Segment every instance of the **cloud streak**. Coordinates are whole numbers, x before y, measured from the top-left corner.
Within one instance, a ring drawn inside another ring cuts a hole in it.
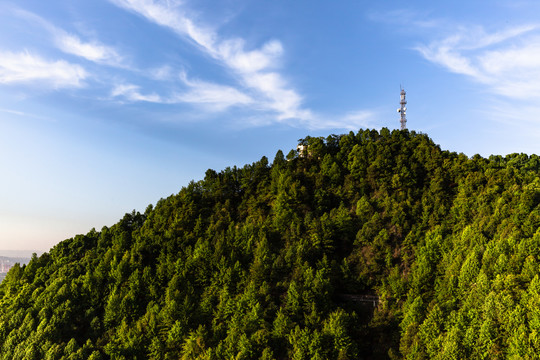
[[[181,75],[182,82],[187,86],[187,91],[175,95],[171,100],[173,102],[184,102],[193,104],[204,105],[206,109],[213,111],[222,111],[234,106],[244,106],[253,104],[254,100],[249,96],[242,92],[232,87],[206,82],[199,80],[189,80],[184,72]]]
[[[23,52],[17,53],[0,51],[0,83],[5,84],[26,84],[30,83],[43,84],[56,89],[63,88],[75,88],[84,86],[84,81],[88,76],[87,72],[80,65],[72,64],[62,60],[51,61],[27,52]]]
[[[34,13],[17,8],[10,8],[11,14],[44,33],[46,39],[45,44],[63,53],[61,60],[50,60],[30,52],[0,52],[0,83],[9,84],[43,85],[57,89],[71,87],[86,87],[89,93],[94,90],[84,81],[91,77],[95,82],[106,85],[109,89],[107,95],[98,97],[124,103],[144,102],[168,105],[183,104],[192,106],[203,113],[217,113],[233,109],[241,111],[243,119],[252,126],[280,122],[312,129],[341,128],[354,128],[358,124],[365,124],[367,118],[373,119],[374,115],[360,112],[343,116],[325,116],[315,113],[303,105],[304,99],[280,70],[284,49],[280,41],[272,39],[257,47],[249,47],[241,37],[222,37],[216,30],[189,16],[187,8],[181,2],[153,0],[108,0],[122,9],[131,12],[160,27],[170,30],[184,40],[190,43],[201,53],[222,69],[232,81],[222,84],[206,80],[197,76],[188,77],[184,70],[178,72],[173,64],[164,64],[145,71],[126,66],[125,59],[116,49],[93,38],[84,39],[75,33],[69,32]],[[115,74],[115,68],[120,68],[128,71]],[[92,74],[86,71],[87,66],[92,69]],[[88,65],[83,59],[93,63]],[[110,78],[115,79],[110,86]],[[80,64],[71,63],[78,60]]]
[[[144,102],[160,103],[164,103],[164,100],[158,95],[154,93],[145,95],[140,92],[140,87],[136,85],[132,84],[117,84],[110,93],[113,98],[121,97],[128,101],[133,102],[143,101]]]
[[[217,61],[224,67],[233,72],[241,85],[250,91],[253,104],[269,111],[275,112],[279,121],[294,119],[301,121],[309,121],[312,117],[311,112],[302,106],[302,97],[290,85],[283,75],[276,71],[276,67],[283,52],[282,44],[276,40],[271,40],[258,49],[246,50],[245,40],[238,38],[223,39],[213,30],[203,25],[195,23],[178,3],[171,7],[164,3],[150,0],[110,0],[113,4],[142,16],[154,23],[172,30],[180,36],[196,45],[203,53]],[[246,104],[248,103],[247,98],[240,96],[241,91],[234,92],[229,88],[226,92],[231,100]],[[194,92],[192,97],[184,96],[185,101],[190,100],[204,99],[209,93]],[[223,88],[218,92],[222,93]]]
[[[18,16],[40,26],[52,35],[54,45],[60,50],[65,53],[81,57],[89,61],[102,64],[119,67],[124,67],[123,63],[124,59],[113,47],[103,44],[96,40],[89,41],[85,42],[76,35],[68,32],[52,24],[36,14],[23,10],[18,9],[13,12]]]
[[[58,31],[55,36],[55,42],[59,49],[63,52],[81,57],[93,62],[117,66],[121,66],[123,58],[111,47],[107,46],[95,41],[91,42],[84,42],[76,36],[62,31]]]
[[[232,87],[196,80],[189,79],[185,73],[180,74],[181,81],[186,87],[184,91],[174,93],[166,97],[161,96],[154,93],[150,94],[143,94],[140,90],[139,86],[132,84],[117,84],[111,92],[111,98],[123,98],[128,101],[133,102],[141,101],[165,104],[174,104],[185,103],[197,106],[202,106],[205,111],[223,111],[231,107],[248,105],[253,103],[253,100],[247,95]]]
[[[525,100],[540,98],[540,48],[539,25],[526,25],[509,28],[498,32],[488,33],[481,27],[463,28],[458,32],[439,40],[434,41],[427,45],[422,45],[415,48],[425,59],[441,66],[454,73],[464,75],[487,86],[492,92],[506,97]]]

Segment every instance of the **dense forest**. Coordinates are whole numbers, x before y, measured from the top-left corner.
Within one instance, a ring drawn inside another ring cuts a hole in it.
[[[34,258],[26,265],[13,267],[0,286],[0,359],[487,359],[534,359],[540,350],[540,157],[521,154],[483,158],[441,150],[426,134],[384,129],[302,139],[304,151],[277,152],[271,164],[266,157],[248,166],[206,171],[204,179],[190,184],[142,212],[127,213],[117,224],[60,242],[47,253]]]

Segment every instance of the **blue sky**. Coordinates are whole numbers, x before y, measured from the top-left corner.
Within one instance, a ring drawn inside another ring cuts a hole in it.
[[[7,0],[0,3],[0,239],[0,249],[29,249],[44,251],[65,238],[113,224],[133,209],[144,211],[147,205],[176,192],[191,180],[200,180],[207,168],[219,169],[258,161],[264,154],[272,161],[278,148],[287,153],[301,137],[344,133],[361,128],[399,128],[399,85],[407,90],[409,129],[425,132],[445,149],[472,155],[506,154],[516,152],[539,153],[540,133],[540,4],[536,1],[444,2],[422,1],[308,1],[110,0],[76,1]]]

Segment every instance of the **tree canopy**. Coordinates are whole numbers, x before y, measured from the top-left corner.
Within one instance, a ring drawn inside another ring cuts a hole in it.
[[[149,206],[144,213],[133,211],[112,226],[68,239],[23,266],[14,266],[0,285],[0,358],[5,359],[462,359],[534,358],[540,351],[540,158],[535,155],[515,154],[485,158],[444,151],[425,134],[385,129],[301,139],[307,150],[301,157],[294,149],[285,157],[280,149],[271,164],[266,157],[250,165],[207,171],[204,178],[181,189],[178,193]]]

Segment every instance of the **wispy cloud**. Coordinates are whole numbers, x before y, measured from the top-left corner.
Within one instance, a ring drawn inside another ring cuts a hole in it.
[[[146,102],[159,103],[164,103],[165,101],[158,95],[154,93],[150,94],[141,94],[139,86],[132,84],[118,84],[112,89],[111,94],[112,98],[121,97],[128,101],[133,102],[142,101]]]
[[[188,87],[187,91],[175,95],[171,100],[173,102],[182,102],[194,104],[200,104],[205,105],[205,108],[214,111],[221,111],[233,106],[242,106],[254,103],[253,99],[244,93],[232,87],[211,83],[199,80],[188,79],[186,74],[182,72],[181,76],[182,82]]]
[[[162,66],[149,70],[150,77],[153,79],[162,81],[174,79],[173,70],[170,65],[162,65]]]
[[[0,83],[6,84],[33,83],[44,85],[54,88],[82,87],[88,75],[84,68],[79,65],[69,63],[63,60],[50,61],[28,52],[23,52],[17,53],[0,51]]]
[[[124,59],[113,47],[106,45],[94,39],[88,41],[84,41],[75,34],[66,31],[56,26],[39,16],[25,10],[17,9],[13,11],[15,15],[32,22],[33,24],[37,24],[51,34],[54,45],[60,50],[65,53],[77,56],[96,63],[114,66],[124,67],[123,63]]]
[[[17,110],[2,108],[0,108],[0,112],[1,112],[18,116],[22,117],[38,119],[41,120],[53,121],[55,120],[48,117],[25,112]]]
[[[375,128],[380,127],[380,116],[376,111],[368,110],[361,110],[347,113],[343,115],[327,115],[323,116],[319,115],[312,115],[309,121],[305,122],[303,125],[312,130],[342,129],[353,130],[357,130],[360,128],[368,128],[370,127]]]
[[[303,97],[281,70],[284,48],[280,40],[272,39],[256,47],[248,46],[245,40],[239,37],[224,37],[217,30],[190,16],[190,11],[183,3],[173,0],[108,0],[121,8],[134,13],[157,25],[172,31],[222,68],[230,81],[218,83],[196,76],[188,76],[171,64],[164,64],[144,72],[127,66],[124,58],[116,49],[93,38],[84,37],[53,24],[40,16],[22,9],[10,9],[14,15],[42,29],[52,45],[62,52],[97,64],[127,69],[127,73],[113,74],[114,69],[93,68],[101,77],[105,74],[115,79],[125,78],[114,82],[105,98],[123,102],[147,102],[163,104],[189,104],[203,112],[222,112],[233,108],[240,109],[246,121],[253,125],[268,124],[276,121],[313,129],[340,128],[354,128],[359,125],[365,125],[368,118],[373,118],[373,114],[359,112],[342,116],[323,116],[305,107]],[[0,53],[0,83],[45,83],[54,88],[67,87],[81,87],[90,75],[81,65],[73,64],[66,60],[46,60],[29,52],[19,53]],[[146,77],[142,82],[136,79],[140,76]],[[168,82],[165,88],[163,82]]]
[[[111,97],[116,98],[122,98],[128,101],[133,102],[140,101],[167,104],[176,104],[180,103],[189,104],[197,106],[203,106],[203,110],[208,111],[222,111],[234,106],[242,106],[250,104],[254,101],[247,95],[232,87],[207,82],[199,80],[189,79],[183,71],[179,77],[185,88],[183,91],[178,91],[165,97],[154,93],[150,94],[143,94],[139,86],[132,84],[117,84],[111,92]]]
[[[454,34],[415,48],[424,58],[443,67],[452,72],[464,75],[480,83],[487,85],[492,92],[507,97],[519,99],[540,99],[540,42],[539,25],[532,24],[514,27],[490,33],[485,31],[483,27],[463,27]]]
[[[27,114],[23,112],[17,110],[13,110],[9,109],[0,108],[0,112],[11,114],[19,116],[27,116]]]
[[[271,40],[258,49],[247,50],[244,39],[238,38],[221,38],[216,31],[206,26],[196,23],[187,15],[185,10],[180,3],[162,2],[147,0],[109,0],[118,6],[136,13],[161,26],[167,27],[194,44],[204,53],[209,56],[234,73],[240,85],[250,91],[254,106],[275,112],[278,120],[296,119],[302,121],[309,121],[312,116],[311,112],[302,106],[302,98],[282,74],[275,70],[283,51],[281,43],[276,40]],[[236,102],[247,103],[248,97],[239,96],[243,91],[227,88],[225,92],[228,98]],[[196,91],[192,93],[193,99],[197,98],[204,99],[206,95],[211,95],[214,91],[202,93]],[[216,92],[223,93],[223,88]]]
[[[344,117],[340,122],[345,122],[350,124],[350,129],[356,129],[364,127],[376,127],[376,122],[377,114],[372,111],[363,110],[365,111],[359,111],[348,113]]]
[[[81,57],[93,62],[117,66],[121,66],[123,59],[112,47],[104,45],[96,41],[88,42],[84,42],[75,35],[66,33],[62,31],[57,31],[55,35],[55,42],[59,49],[63,52]]]
[[[419,11],[413,11],[409,9],[396,9],[391,11],[379,12],[373,11],[368,14],[368,18],[373,21],[390,24],[393,26],[398,25],[404,29],[411,31],[416,31],[416,29],[433,29],[441,26],[442,20],[433,18],[428,11],[417,12]]]

